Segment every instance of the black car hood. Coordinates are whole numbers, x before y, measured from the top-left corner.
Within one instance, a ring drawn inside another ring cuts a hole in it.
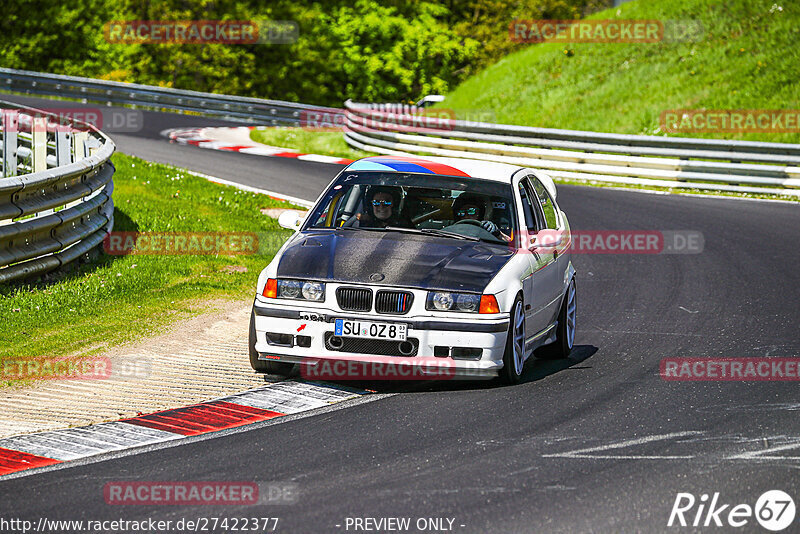
[[[295,235],[284,251],[276,272],[279,278],[291,278],[348,283],[385,285],[404,288],[433,289],[474,292],[481,292],[513,254],[513,249],[505,245],[391,231],[371,231],[367,230],[305,232]]]

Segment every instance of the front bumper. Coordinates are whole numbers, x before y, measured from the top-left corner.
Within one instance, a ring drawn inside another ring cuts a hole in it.
[[[320,307],[306,308],[298,304],[267,303],[256,300],[254,306],[256,340],[255,349],[259,354],[260,359],[290,363],[301,363],[310,369],[326,360],[346,360],[351,362],[388,363],[399,370],[412,369],[412,377],[423,378],[427,376],[446,378],[493,377],[501,370],[509,323],[508,318],[499,315],[486,318],[471,316],[467,317],[403,316],[369,313],[342,312]],[[386,323],[403,324],[407,325],[407,338],[414,347],[413,354],[404,354],[395,347],[399,342],[375,342],[359,338],[343,338],[346,343],[336,351],[330,341],[334,334],[334,323],[337,318]],[[462,354],[464,348],[480,349],[480,356],[471,354],[466,359]],[[361,373],[366,369],[350,364],[351,369],[357,367]]]

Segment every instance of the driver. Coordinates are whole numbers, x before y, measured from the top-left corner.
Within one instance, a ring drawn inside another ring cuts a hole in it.
[[[365,212],[358,214],[352,226],[368,228],[384,228],[388,226],[394,226],[411,227],[410,222],[404,217],[398,216],[399,204],[401,193],[399,188],[390,186],[373,186],[368,191],[365,198]]]
[[[480,226],[485,230],[491,234],[507,241],[512,239],[500,231],[496,224],[490,220],[483,220],[486,213],[486,201],[485,197],[468,193],[463,193],[454,200],[452,207],[455,218],[454,224],[467,220],[481,221]]]

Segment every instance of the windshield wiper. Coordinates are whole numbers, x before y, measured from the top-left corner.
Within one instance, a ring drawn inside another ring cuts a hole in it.
[[[428,234],[443,236],[484,242],[496,244],[506,244],[506,242],[494,236],[491,239],[479,236],[470,236],[438,229],[421,229],[417,231]]]
[[[403,227],[388,226],[383,228],[377,227],[337,227],[336,230],[360,230],[383,231],[393,231],[405,233],[409,233],[427,235],[432,235],[457,239],[475,241],[481,241],[485,240],[476,236],[470,236],[438,229],[419,229]]]
[[[337,230],[357,230],[378,231],[385,231],[385,228],[375,227],[366,227],[346,226],[342,226],[340,227],[336,227],[332,229]]]
[[[465,240],[476,241],[480,241],[482,238],[475,236],[469,236],[447,231],[434,229],[424,229],[420,231],[426,234],[459,239]]]
[[[475,236],[470,236],[438,229],[426,228],[421,229],[402,227],[386,226],[386,230],[418,234],[429,235],[475,241],[480,241],[482,238]]]

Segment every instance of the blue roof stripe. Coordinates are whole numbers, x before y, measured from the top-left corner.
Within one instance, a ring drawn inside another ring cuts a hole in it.
[[[428,174],[435,174],[435,172],[421,165],[414,163],[398,160],[391,159],[381,160],[372,159],[370,160],[360,160],[355,162],[348,167],[348,170],[359,170],[363,171],[376,170],[391,170],[399,172],[404,172]]]
[[[435,174],[433,171],[419,164],[401,161],[386,161],[380,163],[387,165],[399,172],[424,173]]]

